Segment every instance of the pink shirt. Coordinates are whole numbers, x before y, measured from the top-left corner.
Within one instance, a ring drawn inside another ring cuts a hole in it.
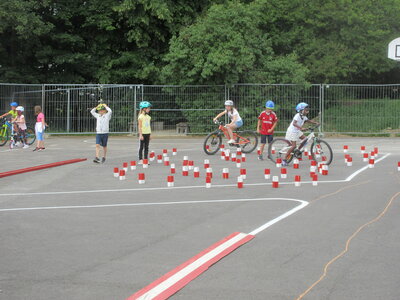
[[[42,122],[43,121],[44,123],[44,115],[42,112],[38,114],[37,117],[37,122]]]

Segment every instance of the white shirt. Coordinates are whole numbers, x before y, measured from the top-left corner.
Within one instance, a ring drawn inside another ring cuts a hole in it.
[[[237,110],[235,109],[233,109],[232,113],[231,111],[227,111],[228,115],[228,116],[231,120],[232,121],[236,115],[237,119],[236,117],[236,123],[237,121],[241,121],[242,120]]]
[[[96,130],[97,133],[100,134],[104,134],[109,133],[109,122],[111,118],[112,110],[108,107],[106,107],[107,113],[101,115],[96,112],[96,108],[94,108],[91,110],[91,114],[97,119]]]
[[[301,116],[300,113],[297,113],[294,117],[290,125],[289,126],[287,131],[290,132],[297,133],[301,130],[293,125],[294,121],[298,122],[297,123],[296,125],[300,127],[303,127],[304,123],[309,119],[305,116]]]

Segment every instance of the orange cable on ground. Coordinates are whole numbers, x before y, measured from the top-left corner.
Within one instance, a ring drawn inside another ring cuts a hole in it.
[[[361,226],[350,236],[346,242],[345,249],[332,259],[324,266],[324,270],[323,273],[317,281],[316,281],[308,288],[301,294],[296,298],[296,300],[300,300],[301,299],[306,295],[320,282],[326,277],[329,266],[346,253],[353,238],[361,231],[367,226],[375,222],[376,222],[383,217],[388,210],[395,198],[399,196],[400,192],[397,192],[397,193],[393,195],[384,209],[378,216]]]

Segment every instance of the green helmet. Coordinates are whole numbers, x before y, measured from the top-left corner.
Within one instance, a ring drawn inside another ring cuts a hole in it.
[[[140,101],[139,108],[142,109],[147,108],[152,106],[150,102],[146,101],[142,101],[141,103]]]
[[[97,111],[104,110],[106,109],[106,106],[103,104],[99,104],[96,108]]]

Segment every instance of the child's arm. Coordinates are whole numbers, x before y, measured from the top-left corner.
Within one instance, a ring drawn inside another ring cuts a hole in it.
[[[276,120],[271,128],[271,129],[268,130],[269,133],[274,131],[275,128],[278,122],[278,119],[276,119]]]
[[[226,110],[224,110],[224,111],[218,114],[213,120],[214,122],[222,116],[226,114]]]
[[[140,119],[138,119],[138,126],[139,136],[140,140],[143,140],[142,129],[142,120]]]
[[[262,120],[258,119],[257,128],[257,133],[260,133],[261,129],[261,121]]]
[[[90,112],[96,119],[99,115],[100,114],[96,113],[96,107],[94,107]]]
[[[297,128],[302,131],[306,130],[306,129],[298,125],[297,126],[297,122],[295,119],[293,122],[293,126]]]
[[[0,118],[2,118],[9,115],[8,111],[7,113],[4,113],[4,114],[0,116]]]

